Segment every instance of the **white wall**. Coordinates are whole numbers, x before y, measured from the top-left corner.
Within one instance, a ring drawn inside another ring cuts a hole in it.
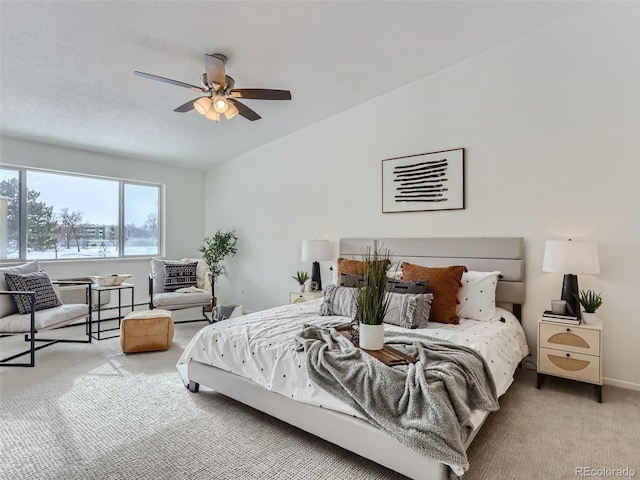
[[[639,177],[640,169],[640,3],[603,3],[448,69],[211,169],[207,175],[205,233],[237,226],[240,234],[239,254],[228,261],[228,273],[217,290],[222,302],[238,302],[253,310],[286,303],[294,282],[290,277],[297,269],[311,269],[309,264],[300,262],[301,239],[359,236],[524,236],[527,255],[527,298],[523,311],[525,329],[531,350],[535,353],[537,317],[561,291],[561,274],[545,274],[540,270],[545,239],[592,239],[598,242],[602,275],[580,277],[580,288],[594,288],[603,294],[604,304],[598,314],[604,319],[604,375],[609,383],[640,388],[640,368],[637,302],[640,292],[637,277],[640,267]],[[460,211],[381,214],[381,159],[458,147],[466,148],[466,209]],[[326,265],[322,267],[325,284],[331,279]]]
[[[202,171],[183,168],[165,166],[133,159],[55,146],[3,137],[0,144],[0,157],[2,164],[7,164],[53,170],[159,183],[165,185],[165,253],[167,258],[200,257],[197,248],[201,243],[204,233],[203,224],[204,208],[202,200],[204,196],[204,176]],[[95,259],[78,261],[40,261],[43,267],[53,278],[66,278],[91,275],[108,275],[114,273],[130,273],[134,275],[129,281],[135,285],[136,302],[145,302],[148,296],[148,282],[147,278],[150,268],[149,259],[128,260],[124,259]]]

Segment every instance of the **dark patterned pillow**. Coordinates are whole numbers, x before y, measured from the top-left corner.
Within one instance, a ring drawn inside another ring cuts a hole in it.
[[[164,292],[173,292],[178,289],[192,286],[197,288],[197,275],[196,277],[197,262],[192,262],[188,263],[182,262],[174,262],[164,261]]]
[[[35,301],[34,305],[35,311],[52,308],[62,305],[47,273],[45,272],[34,272],[23,274],[17,274],[5,273],[5,279],[10,291],[31,291],[35,292]],[[30,297],[25,295],[11,295],[20,314],[27,314],[31,313]]]
[[[361,275],[351,275],[347,273],[341,272],[340,274],[338,286],[342,286],[350,288],[356,287],[360,285],[364,282],[364,277]]]
[[[406,281],[387,278],[385,289],[386,291],[394,293],[409,294],[423,294],[427,293],[428,280],[423,280],[415,282],[413,281]]]

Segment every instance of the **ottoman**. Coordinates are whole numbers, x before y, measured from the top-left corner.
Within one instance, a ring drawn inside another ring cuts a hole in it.
[[[174,334],[174,325],[170,311],[159,309],[131,312],[124,317],[121,323],[121,331],[120,340],[123,353],[143,352],[163,350],[167,350],[170,348]]]

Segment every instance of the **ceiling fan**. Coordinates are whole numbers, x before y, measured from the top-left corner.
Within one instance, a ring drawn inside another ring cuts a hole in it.
[[[257,120],[262,117],[237,99],[282,100],[291,100],[291,93],[287,90],[261,89],[234,89],[235,82],[233,78],[227,75],[225,71],[226,56],[220,53],[204,54],[205,62],[205,71],[202,75],[202,87],[134,70],[134,75],[190,89],[205,94],[186,103],[174,109],[175,112],[184,113],[194,109],[199,113],[209,119],[218,122],[221,114],[229,120],[238,114],[251,121]]]

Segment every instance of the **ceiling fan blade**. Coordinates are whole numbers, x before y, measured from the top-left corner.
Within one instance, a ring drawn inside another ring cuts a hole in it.
[[[195,91],[204,92],[203,88],[182,82],[142,72],[134,71],[134,75],[135,75],[169,84],[191,89]]]
[[[194,99],[193,99],[178,107],[173,110],[174,112],[185,113],[193,109],[194,109],[194,102],[200,99],[201,98],[209,98],[207,97],[198,97]]]
[[[236,89],[231,90],[230,95],[235,98],[253,99],[274,100],[291,100],[291,95],[290,91],[286,90],[260,89]]]
[[[217,84],[222,88],[226,87],[225,67],[226,57],[221,54],[205,54],[205,66],[207,78],[210,83],[212,82]]]
[[[262,117],[254,111],[245,105],[235,99],[229,98],[228,101],[234,104],[238,110],[238,113],[245,118],[251,121],[259,120]]]

